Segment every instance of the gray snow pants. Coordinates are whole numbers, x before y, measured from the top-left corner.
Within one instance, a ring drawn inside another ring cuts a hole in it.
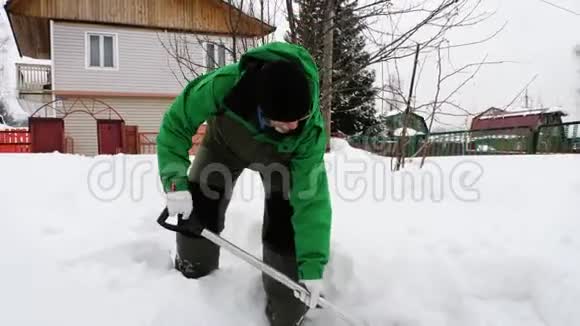
[[[247,168],[259,172],[264,185],[265,197],[262,233],[263,261],[296,281],[298,277],[294,243],[294,233],[291,221],[293,211],[288,198],[290,179],[288,165],[289,158],[280,156],[271,145],[254,141],[244,128],[222,115],[208,122],[208,129],[204,140],[195,157],[189,175],[195,217],[204,227],[218,234],[224,229],[225,213],[231,198],[233,189],[240,174]],[[186,278],[201,278],[219,267],[220,248],[204,238],[185,237],[176,233],[177,248],[176,267]],[[267,299],[265,313],[271,326],[293,326],[300,325],[307,308],[304,304],[294,297],[293,292],[277,281],[264,274],[262,280]]]

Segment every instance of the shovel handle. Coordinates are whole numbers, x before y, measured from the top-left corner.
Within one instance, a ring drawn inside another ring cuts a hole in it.
[[[166,207],[157,220],[160,225],[169,230],[181,233],[187,236],[199,236],[203,237],[253,266],[283,284],[290,289],[294,291],[298,291],[309,294],[307,289],[284,274],[275,269],[249,253],[211,231],[204,229],[197,223],[181,223],[184,225],[173,225],[166,222],[169,217],[168,209]],[[342,319],[350,326],[358,326],[363,324],[346,314],[336,306],[321,296],[318,302],[318,307],[330,309]]]
[[[170,217],[169,212],[167,207],[161,212],[161,213],[157,220],[158,224],[167,229],[175,232],[180,233],[186,236],[197,236],[195,237],[201,236],[203,231],[203,227],[197,223],[193,221],[190,223],[183,223],[175,225],[173,224],[167,223],[167,219]],[[178,221],[181,221],[182,219],[181,215],[178,215]]]

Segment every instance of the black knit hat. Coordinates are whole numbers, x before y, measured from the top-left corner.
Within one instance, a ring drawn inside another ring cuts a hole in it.
[[[311,109],[312,102],[308,80],[302,66],[296,63],[288,61],[274,61],[272,62],[266,62],[259,71],[258,78],[257,100],[260,107],[265,116],[271,120],[288,122],[298,120],[308,115]]]

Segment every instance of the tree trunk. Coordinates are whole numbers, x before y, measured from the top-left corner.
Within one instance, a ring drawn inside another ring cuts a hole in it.
[[[292,3],[292,0],[286,0],[287,12],[287,17],[289,24],[291,42],[296,44],[296,34],[295,21]]]
[[[261,41],[262,39],[262,45],[265,44],[264,26],[263,21],[264,23],[264,0],[260,0],[260,6],[261,12],[260,17],[260,21],[262,36]]]
[[[322,73],[322,85],[321,89],[322,101],[322,111],[325,122],[326,132],[328,140],[327,143],[327,150],[329,150],[330,141],[331,119],[332,87],[333,54],[333,34],[334,6],[334,0],[326,0],[325,20],[323,29],[324,33],[323,50],[323,57],[322,64],[323,68]]]
[[[420,49],[420,44],[417,44],[413,69],[410,88],[409,93],[407,100],[407,106],[404,112],[403,129],[398,141],[399,147],[399,151],[397,159],[395,171],[399,171],[401,167],[404,167],[407,148],[409,144],[409,139],[407,136],[407,129],[409,122],[409,118],[411,111],[412,101],[416,75],[417,71],[418,62]]]

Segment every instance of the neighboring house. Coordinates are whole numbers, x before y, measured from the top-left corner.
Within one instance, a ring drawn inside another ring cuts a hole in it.
[[[559,108],[527,109],[508,111],[492,107],[485,111],[474,117],[471,124],[471,130],[481,130],[499,128],[520,128],[518,127],[536,128],[542,125],[555,124],[562,124],[562,116],[566,116],[566,113]]]
[[[234,38],[238,49],[243,40],[255,40],[273,32],[275,28],[243,13],[221,0],[155,0],[102,0],[80,1],[50,0],[11,0],[5,6],[21,56],[51,60],[52,65],[18,65],[20,95],[22,100],[50,102],[34,116],[45,119],[41,121],[30,119],[31,123],[37,123],[37,135],[47,135],[50,131],[58,140],[42,146],[46,151],[73,142],[75,153],[90,155],[124,152],[154,152],[154,141],[164,112],[179,93],[187,81],[175,59],[167,51],[166,47],[175,43],[176,35],[184,35],[188,42],[182,55],[199,74],[233,61],[230,51]],[[32,143],[47,138],[32,136]],[[231,27],[233,21],[236,27],[235,32]]]
[[[470,135],[471,148],[481,152],[530,153],[540,149],[549,150],[562,147],[565,141],[562,117],[567,115],[561,108],[553,107],[554,108],[532,109],[527,108],[508,111],[496,108],[491,108],[474,117],[471,124]],[[548,125],[556,125],[552,127],[540,127]]]
[[[394,136],[402,136],[405,123],[407,126],[405,133],[407,136],[411,136],[424,135],[428,133],[428,128],[424,118],[416,113],[411,112],[407,118],[404,112],[395,111],[391,111],[385,115],[384,122],[386,127],[386,131],[389,135]]]

